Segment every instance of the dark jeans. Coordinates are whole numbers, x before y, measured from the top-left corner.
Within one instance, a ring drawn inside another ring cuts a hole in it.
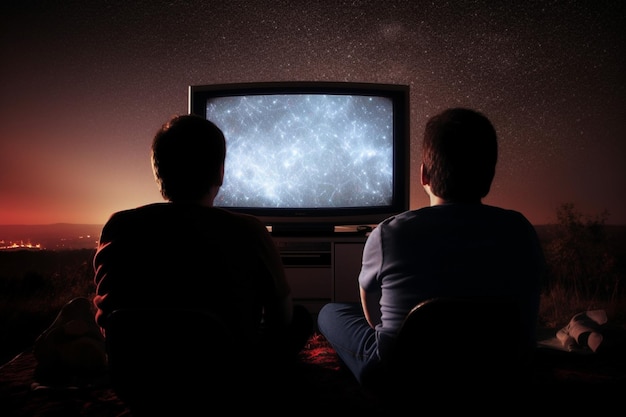
[[[378,343],[376,331],[370,327],[364,316],[361,305],[357,303],[329,303],[322,307],[319,313],[317,322],[319,331],[332,346],[341,360],[361,384],[367,383],[370,377],[380,370],[380,359],[378,353]]]

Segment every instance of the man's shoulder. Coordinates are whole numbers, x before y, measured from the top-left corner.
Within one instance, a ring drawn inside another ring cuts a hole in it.
[[[478,225],[482,224],[486,227],[493,225],[500,227],[506,225],[521,225],[525,227],[530,225],[529,221],[521,212],[510,209],[500,207],[481,204],[442,204],[444,205],[428,206],[406,211],[390,217],[381,222],[378,226],[383,228],[414,227],[430,229],[444,225],[457,224],[461,225],[466,224]]]
[[[260,219],[252,215],[241,213],[232,212],[227,210],[221,209],[216,209],[221,211],[221,216],[223,216],[223,220],[230,225],[231,228],[236,228],[238,227],[250,230],[260,231],[261,232],[266,231],[269,235],[269,232],[266,227]]]
[[[391,216],[382,221],[377,227],[392,226],[402,224],[408,222],[414,222],[427,221],[437,216],[435,208],[431,206],[423,207],[405,211]]]
[[[244,224],[263,225],[259,218],[254,216],[242,213],[233,212],[223,208],[203,206],[195,204],[172,203],[168,202],[163,202],[159,203],[152,203],[132,208],[121,210],[113,213],[109,219],[120,220],[157,217],[162,219],[183,217],[190,218],[196,217],[207,218],[215,218],[223,221]]]
[[[114,222],[131,221],[140,218],[148,217],[152,215],[157,215],[157,213],[165,211],[170,204],[168,203],[152,203],[132,208],[124,209],[113,213],[109,218],[108,223]]]
[[[137,225],[143,224],[150,225],[158,225],[165,226],[172,223],[178,224],[186,222],[198,226],[211,226],[220,229],[256,229],[254,230],[266,229],[262,222],[256,217],[246,214],[233,212],[219,207],[211,207],[196,205],[192,205],[169,203],[153,203],[134,208],[118,211],[111,216],[108,223],[121,224],[131,223]]]
[[[503,221],[512,223],[517,224],[521,224],[530,226],[530,223],[526,217],[520,212],[516,210],[499,207],[495,206],[483,205],[485,212],[485,216],[488,218],[492,218],[497,217]]]

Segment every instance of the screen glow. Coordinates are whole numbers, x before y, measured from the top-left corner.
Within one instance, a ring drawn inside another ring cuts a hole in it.
[[[218,125],[224,132],[227,142],[224,183],[215,201],[215,206],[230,207],[293,208],[337,208],[386,206],[393,202],[393,104],[390,98],[373,96],[333,94],[308,94],[298,93],[215,97],[207,100],[206,117]]]

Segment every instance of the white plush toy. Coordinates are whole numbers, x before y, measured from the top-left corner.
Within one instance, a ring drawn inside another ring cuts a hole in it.
[[[607,323],[608,319],[605,310],[593,310],[582,312],[575,315],[568,324],[557,332],[557,338],[565,348],[571,351],[577,348],[588,349],[595,353],[602,343],[604,338],[602,333],[601,326]]]

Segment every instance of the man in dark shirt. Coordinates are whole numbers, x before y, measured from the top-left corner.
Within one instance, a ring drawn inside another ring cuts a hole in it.
[[[103,227],[94,261],[96,292],[93,301],[96,308],[95,318],[106,339],[110,315],[114,310],[168,308],[208,312],[221,319],[235,339],[227,343],[237,343],[250,359],[267,362],[269,367],[295,360],[313,331],[313,319],[303,306],[293,304],[290,290],[279,254],[267,229],[256,217],[234,213],[212,205],[223,181],[226,144],[222,131],[212,122],[192,114],[173,117],[155,135],[152,146],[152,161],[154,174],[164,201],[114,213]],[[168,335],[154,334],[154,345],[160,343],[159,339]],[[198,332],[210,334],[211,328],[197,328]]]

